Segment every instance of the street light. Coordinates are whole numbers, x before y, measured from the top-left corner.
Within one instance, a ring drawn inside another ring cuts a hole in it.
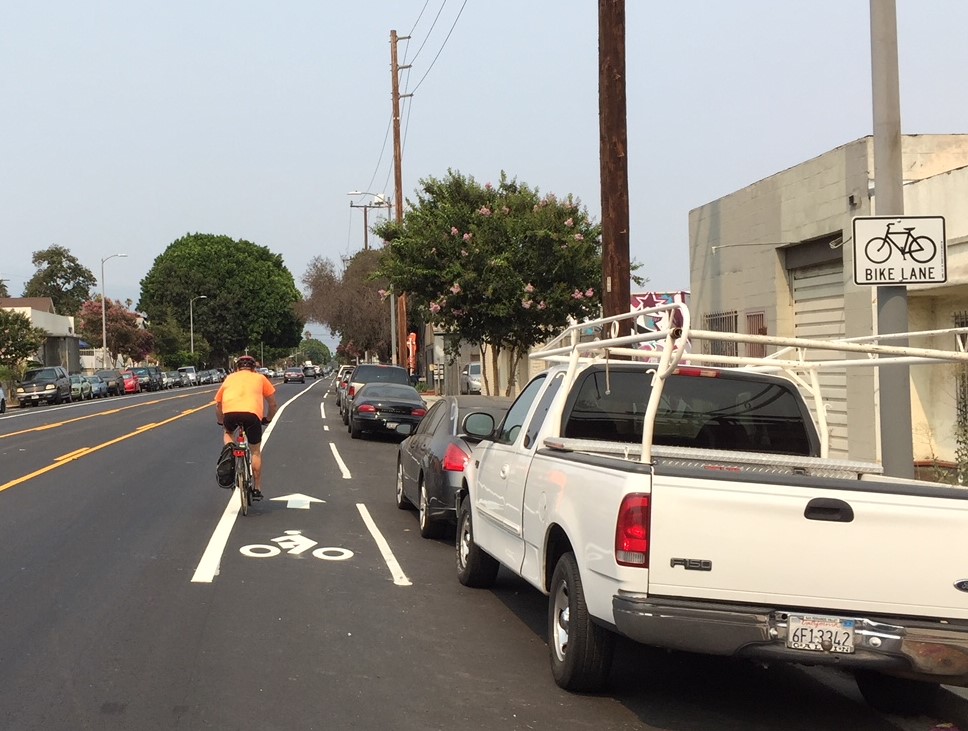
[[[127,257],[127,254],[117,253],[101,259],[101,284],[102,306],[102,368],[107,368],[106,357],[107,353],[106,332],[106,305],[105,286],[104,265],[107,260],[117,257]]]
[[[194,352],[194,341],[193,318],[193,304],[195,300],[200,299],[204,299],[208,297],[205,295],[200,295],[190,299],[190,352],[193,356]]]
[[[385,194],[378,194],[365,191],[350,191],[346,195],[355,196],[369,195],[373,197],[373,202],[368,204],[361,204],[350,202],[350,208],[362,208],[364,213],[364,250],[368,249],[368,210],[371,208],[384,208],[388,209],[392,206],[386,199]]]

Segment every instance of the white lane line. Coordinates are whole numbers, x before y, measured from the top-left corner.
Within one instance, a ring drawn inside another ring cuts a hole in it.
[[[394,584],[401,586],[411,586],[412,582],[407,578],[395,557],[387,542],[372,519],[364,504],[357,503],[357,507],[363,520],[380,550],[393,578]]]
[[[219,572],[220,561],[232,529],[239,515],[239,497],[235,489],[229,491],[227,504],[191,579],[191,583],[211,583]],[[308,391],[307,389],[284,403],[279,407],[273,420],[264,430],[261,444],[264,449],[273,430],[279,418],[288,405]]]
[[[325,403],[321,401],[320,406],[320,414],[322,419],[324,420],[326,419],[325,408]]]
[[[348,468],[340,456],[336,447],[335,443],[330,442],[329,445],[341,471],[343,479],[351,479],[351,474]]]

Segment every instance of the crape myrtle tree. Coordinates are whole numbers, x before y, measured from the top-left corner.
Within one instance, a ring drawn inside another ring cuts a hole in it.
[[[338,273],[331,261],[318,257],[312,259],[302,280],[309,293],[305,302],[304,315],[309,319],[326,325],[332,334],[339,334],[341,339],[336,354],[349,361],[371,355],[384,362],[389,360],[391,339],[389,303],[385,301],[387,280],[377,274],[382,252],[374,249],[358,250],[347,262],[343,273]]]
[[[155,347],[153,334],[139,326],[137,315],[126,308],[120,301],[108,298],[105,303],[104,312],[104,328],[106,332],[109,351],[125,356],[135,362],[141,362]],[[88,342],[98,348],[102,347],[102,310],[100,297],[83,303],[78,320],[78,333]],[[100,360],[97,367],[101,367]]]
[[[259,353],[265,348],[291,348],[299,344],[304,323],[296,311],[302,298],[281,256],[273,253],[266,247],[220,235],[195,233],[186,235],[170,244],[155,260],[152,267],[142,280],[139,309],[147,314],[152,326],[168,327],[169,332],[190,332],[192,314],[196,352],[202,339],[210,351],[210,365],[227,364],[230,357],[244,352]],[[170,362],[171,354],[158,352],[163,362]]]
[[[401,224],[388,220],[373,229],[389,243],[384,250],[380,271],[398,292],[405,292],[409,303],[438,328],[490,351],[497,389],[499,351],[506,350],[511,355],[505,395],[512,394],[517,366],[529,349],[561,331],[572,317],[579,320],[600,314],[600,298],[597,288],[602,276],[600,226],[592,222],[585,208],[571,195],[561,199],[510,179],[502,172],[498,185],[483,184],[452,170],[442,179],[424,178]]]
[[[92,272],[84,266],[63,246],[53,245],[46,249],[34,252],[31,260],[37,271],[26,284],[23,293],[23,297],[48,297],[52,299],[56,313],[75,317],[80,312],[82,304],[90,298],[90,290],[97,285],[97,280]]]

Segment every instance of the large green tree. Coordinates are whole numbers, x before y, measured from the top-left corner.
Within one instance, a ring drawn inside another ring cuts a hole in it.
[[[380,251],[370,249],[357,252],[347,263],[342,273],[337,273],[331,261],[317,257],[311,261],[302,280],[308,291],[305,308],[307,318],[326,325],[333,334],[339,333],[341,337],[338,353],[348,359],[374,354],[382,361],[389,361],[391,336],[389,304],[386,300],[387,280],[376,275],[382,255]]]
[[[26,284],[23,293],[23,297],[48,297],[52,299],[57,313],[62,315],[75,316],[79,313],[83,303],[90,299],[92,288],[96,287],[97,280],[92,272],[84,266],[65,247],[53,245],[46,249],[34,252],[32,256],[32,263],[38,269]]]
[[[200,338],[211,348],[211,365],[225,364],[229,356],[244,351],[259,352],[260,347],[290,348],[299,344],[304,323],[296,309],[302,298],[281,256],[264,247],[245,240],[234,240],[227,236],[196,233],[184,236],[169,245],[142,280],[139,310],[145,312],[153,326],[174,324],[193,335],[197,346]]]
[[[577,199],[543,194],[502,174],[498,185],[482,184],[453,170],[444,177],[423,179],[401,225],[389,220],[373,230],[387,241],[379,272],[399,291],[406,292],[409,303],[438,328],[457,335],[464,341],[492,347],[493,373],[497,373],[498,351],[507,350],[512,354],[507,393],[513,389],[516,366],[528,349],[564,329],[570,317],[579,320],[599,314],[601,270],[600,229]]]

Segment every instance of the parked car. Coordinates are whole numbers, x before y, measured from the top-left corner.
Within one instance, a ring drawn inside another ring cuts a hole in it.
[[[500,423],[512,402],[511,398],[471,396],[444,396],[432,406],[413,433],[401,442],[398,453],[396,485],[396,505],[400,509],[419,508],[419,534],[425,538],[437,538],[456,525],[456,511],[455,498],[462,485],[465,465],[471,458],[473,447],[481,440],[468,435],[467,431],[480,432],[482,428],[480,414],[485,413],[493,417],[493,423]]]
[[[95,375],[101,378],[107,385],[108,395],[120,395],[124,393],[124,381],[119,370],[115,369],[103,369],[95,372]]]
[[[284,383],[294,382],[305,383],[305,375],[302,368],[298,367],[286,368],[283,377]]]
[[[168,371],[163,373],[163,377],[169,389],[182,386],[181,375],[178,371]]]
[[[347,422],[348,430],[354,440],[366,433],[379,433],[405,436],[414,430],[426,413],[426,404],[416,389],[408,385],[378,381],[372,381],[361,386],[353,399]]]
[[[380,382],[410,385],[410,379],[407,370],[400,366],[376,364],[359,364],[354,369],[341,398],[341,411],[344,424],[349,424],[348,418],[353,406],[353,401],[356,393],[364,384],[372,382]]]
[[[197,372],[197,380],[200,385],[210,385],[214,383],[213,375],[211,370],[202,370]]]
[[[137,366],[130,369],[138,378],[141,391],[156,391],[162,388],[160,375],[160,371],[153,370],[146,366]]]
[[[100,377],[96,375],[89,375],[84,377],[91,387],[92,398],[103,398],[108,396],[108,384]]]
[[[3,387],[0,384],[0,414],[6,413],[6,395]]]
[[[155,390],[162,390],[166,387],[164,386],[163,371],[157,366],[146,366],[153,382],[156,386]]]
[[[16,383],[16,395],[21,408],[29,403],[37,404],[41,402],[52,404],[58,404],[64,401],[72,401],[71,381],[67,372],[62,366],[47,366],[28,369],[21,380]]]
[[[130,370],[125,370],[120,373],[123,380],[123,391],[125,394],[134,393],[139,393],[142,391],[141,384],[139,377]]]
[[[195,385],[198,383],[197,376],[197,369],[193,366],[184,366],[178,368],[178,372],[182,374],[183,378],[183,383],[188,382],[184,385]]]
[[[459,381],[459,388],[460,394],[480,394],[482,391],[482,371],[480,362],[474,362],[465,365],[461,371]]]
[[[337,407],[341,407],[342,401],[342,397],[348,384],[348,380],[355,366],[349,365],[342,365],[337,373],[334,386]]]

